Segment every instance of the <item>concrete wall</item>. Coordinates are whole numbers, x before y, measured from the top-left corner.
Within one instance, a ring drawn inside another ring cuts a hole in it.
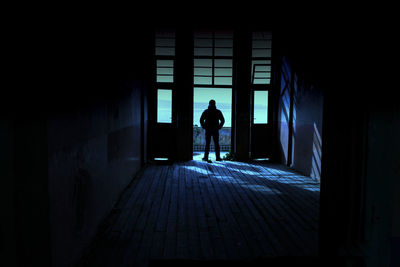
[[[322,130],[323,94],[321,90],[310,84],[306,83],[302,77],[297,75],[293,69],[288,59],[283,57],[280,72],[280,93],[278,111],[278,131],[280,159],[281,163],[285,164],[289,163],[292,168],[308,176],[318,179],[320,179],[321,168]],[[293,130],[290,134],[290,112],[292,104],[292,124]],[[291,93],[293,99],[291,105]]]
[[[320,179],[321,173],[322,141],[322,128],[323,94],[321,90],[298,80],[295,83],[297,88],[295,90],[294,95],[293,118],[294,129],[293,134],[293,154],[292,167],[298,171],[308,176],[318,179]]]
[[[52,266],[68,266],[77,259],[96,233],[97,227],[101,221],[109,212],[118,199],[119,195],[131,180],[141,165],[141,84],[137,83],[131,88],[125,88],[123,93],[118,94],[107,100],[88,107],[82,106],[70,111],[51,115],[48,122],[48,164],[52,255]]]

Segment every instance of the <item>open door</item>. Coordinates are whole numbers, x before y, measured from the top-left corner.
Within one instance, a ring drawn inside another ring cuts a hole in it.
[[[155,71],[153,79],[154,79],[154,86],[151,91],[150,108],[150,112],[152,120],[151,126],[151,133],[149,141],[151,151],[149,156],[153,159],[161,158],[170,159],[174,156],[172,155],[173,148],[175,132],[175,126],[176,122],[175,115],[176,94],[175,90],[176,86],[175,67],[176,60],[175,51],[175,31],[169,30],[161,30],[155,32],[155,55],[154,59]]]
[[[160,158],[171,159],[173,146],[172,146],[174,138],[174,125],[175,121],[173,118],[173,89],[157,89],[156,98],[157,96],[156,118],[157,118],[153,126],[153,131],[154,135],[152,147],[153,157],[156,158]]]
[[[270,158],[272,150],[272,132],[271,121],[270,117],[272,113],[270,110],[271,105],[269,105],[269,90],[252,90],[252,100],[251,125],[251,158]]]
[[[250,140],[251,158],[271,158],[273,144],[272,135],[272,116],[270,91],[271,87],[271,78],[272,66],[271,61],[272,37],[271,32],[253,32],[252,39],[252,51],[251,74],[251,81],[252,85],[251,96],[251,133]]]

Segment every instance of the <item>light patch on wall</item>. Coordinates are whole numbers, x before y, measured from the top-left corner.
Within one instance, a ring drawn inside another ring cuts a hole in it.
[[[311,174],[310,176],[314,178],[320,179],[321,173],[321,163],[322,145],[322,141],[321,136],[315,123],[314,124],[313,142],[312,167]]]

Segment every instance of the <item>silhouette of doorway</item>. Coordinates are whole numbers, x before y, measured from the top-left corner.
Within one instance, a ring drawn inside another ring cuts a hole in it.
[[[225,119],[224,127],[219,132],[220,140],[221,158],[231,150],[231,136],[232,114],[232,89],[230,88],[194,87],[193,116],[193,159],[201,159],[203,156],[205,148],[205,130],[200,127],[200,118],[203,111],[208,108],[209,99],[214,99],[216,102],[217,109],[221,110]],[[215,160],[215,150],[213,140],[210,146],[210,153],[209,157],[211,160]]]

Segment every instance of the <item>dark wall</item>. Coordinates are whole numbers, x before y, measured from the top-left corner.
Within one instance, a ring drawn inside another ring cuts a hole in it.
[[[2,118],[0,121],[0,147],[2,148],[0,152],[0,164],[2,172],[0,182],[0,199],[2,214],[1,212],[0,233],[0,266],[14,266],[16,262],[16,243],[15,214],[14,191],[14,129],[13,120]]]
[[[51,232],[51,254],[53,266],[69,266],[78,259],[95,234],[100,223],[111,210],[122,191],[132,179],[145,161],[147,126],[147,106],[143,103],[146,97],[147,49],[147,32],[144,28],[140,30],[127,21],[121,23],[89,21],[71,28],[76,30],[59,36],[67,43],[60,42],[60,47],[66,50],[66,54],[61,54],[59,59],[63,66],[62,71],[56,75],[54,91],[50,93],[46,113],[48,120],[47,134],[48,138],[48,184]]]
[[[129,182],[145,160],[147,115],[146,105],[142,105],[146,84],[146,68],[147,30],[132,26],[133,21],[117,22],[105,16],[103,20],[67,16],[63,18],[48,20],[40,25],[34,22],[25,24],[18,56],[12,61],[28,72],[18,72],[10,88],[2,97],[0,130],[2,167],[0,191],[3,212],[0,225],[0,266],[6,261],[12,261],[4,266],[64,266],[71,266],[91,240],[99,224],[111,209],[122,190]]]
[[[96,105],[89,108],[84,107],[57,115],[51,116],[48,122],[48,157],[50,212],[52,253],[53,266],[67,266],[78,257],[94,235],[101,220],[106,216],[118,199],[119,195],[131,180],[141,166],[141,83],[134,84],[119,96],[115,96],[106,103]]]
[[[0,263],[5,266],[50,266],[50,240],[48,214],[48,195],[47,186],[48,182],[47,169],[47,146],[46,119],[40,116],[35,116],[31,114],[21,117],[15,114],[7,119],[2,118],[0,126],[1,150],[1,200],[2,210],[0,228]]]

